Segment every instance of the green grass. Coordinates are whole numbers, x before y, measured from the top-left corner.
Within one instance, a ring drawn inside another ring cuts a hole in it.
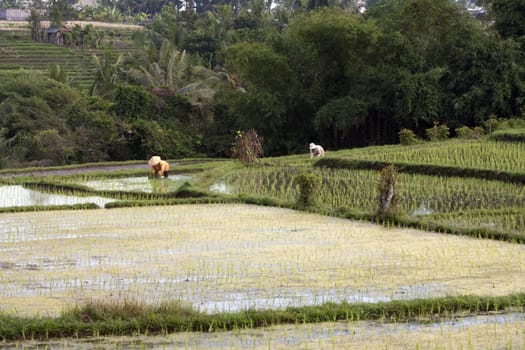
[[[400,173],[398,177],[398,194],[402,212],[415,215],[419,212],[435,213],[433,212],[447,213],[463,210],[491,209],[496,210],[521,205],[525,199],[525,188],[521,185],[504,182],[470,178],[436,176]],[[372,170],[318,168],[311,170],[322,179],[322,183],[314,198],[318,206],[325,209],[334,210],[340,208],[351,209],[371,213],[376,209],[376,184],[379,178],[379,172]],[[297,189],[293,182],[293,178],[299,173],[299,168],[287,167],[273,167],[266,166],[258,168],[254,167],[236,171],[225,176],[223,180],[232,190],[232,194],[244,194],[269,197],[293,202],[297,196]]]
[[[97,191],[74,185],[83,181],[113,177],[148,176],[148,169],[136,169],[108,172],[96,167],[118,165],[119,163],[97,163],[64,167],[21,169],[14,171],[20,175],[31,172],[32,176],[9,179],[10,183],[20,183],[39,189],[82,195],[93,195],[118,198],[121,203],[113,203],[108,207],[135,206],[146,206],[149,202],[167,205],[190,202],[189,197],[200,198],[195,202],[231,202],[232,198],[249,203],[293,208],[297,208],[297,187],[293,179],[303,168],[318,175],[323,181],[314,195],[315,206],[308,210],[330,215],[373,220],[376,207],[376,186],[379,179],[379,170],[388,162],[354,159],[359,158],[404,161],[410,158],[413,163],[405,166],[401,165],[397,184],[400,209],[398,224],[414,227],[431,228],[444,232],[518,240],[525,239],[525,228],[522,222],[523,214],[514,212],[515,208],[522,208],[525,200],[525,189],[519,179],[525,178],[525,172],[506,173],[496,170],[461,168],[467,164],[481,165],[484,159],[494,158],[495,167],[505,164],[517,164],[509,159],[522,157],[523,143],[496,142],[486,139],[472,141],[454,140],[438,143],[429,142],[410,147],[396,145],[330,152],[325,159],[311,161],[306,154],[262,159],[258,164],[246,166],[231,160],[172,160],[173,173],[198,174],[192,182],[192,190],[185,194],[151,194],[110,191]],[[64,176],[46,176],[44,180],[37,180],[45,170],[75,169],[86,167],[86,172]],[[230,192],[225,195],[209,193],[209,187],[215,183],[224,183]],[[449,159],[440,159],[440,167],[434,164],[444,152],[449,154]],[[491,174],[496,174],[507,181],[489,180]],[[124,164],[141,164],[140,160]],[[519,165],[507,169],[520,170]],[[7,174],[11,170],[2,170],[0,174]],[[503,157],[506,151],[513,156]],[[454,215],[459,212],[463,213],[461,217]],[[460,164],[455,167],[449,164]]]
[[[521,143],[525,142],[525,129],[507,129],[503,130],[499,130],[493,133],[490,137],[493,140],[507,142],[521,142]]]
[[[317,306],[294,307],[281,310],[249,310],[233,313],[207,314],[198,312],[189,307],[177,302],[152,305],[131,301],[125,301],[116,304],[91,302],[68,310],[61,316],[56,318],[42,317],[18,317],[10,315],[0,314],[0,341],[23,340],[46,340],[51,338],[123,335],[162,334],[185,331],[210,332],[273,326],[280,324],[298,324],[343,321],[351,321],[374,320],[386,322],[428,321],[491,312],[500,312],[510,309],[514,310],[525,306],[525,293],[500,297],[490,297],[468,296],[373,303],[327,303]]]
[[[455,139],[443,142],[429,142],[418,145],[408,146],[396,145],[347,150],[329,153],[330,157],[345,159],[363,160],[396,163],[427,165],[490,170],[501,172],[510,172],[525,173],[525,163],[521,160],[525,158],[525,143],[520,142],[512,143],[495,141],[491,139],[484,138],[475,140],[463,140]]]
[[[499,210],[490,210],[484,209],[452,212],[452,213],[430,215],[424,219],[428,222],[439,223],[452,227],[467,227],[480,229],[484,229],[488,231],[499,232],[505,232],[516,235],[524,236],[525,228],[525,208],[507,208]]]

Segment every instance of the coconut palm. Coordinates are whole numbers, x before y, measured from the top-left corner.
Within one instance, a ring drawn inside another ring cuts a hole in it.
[[[56,63],[50,63],[48,66],[48,74],[50,78],[56,81],[63,83],[68,83],[69,81],[67,71],[60,65]]]
[[[93,96],[106,96],[110,94],[118,81],[120,74],[122,71],[123,55],[119,54],[115,59],[110,52],[106,51],[101,59],[98,55],[93,55],[93,60],[96,67],[96,76],[90,90],[90,94]]]
[[[154,93],[163,95],[176,94],[183,95],[200,111],[203,118],[207,118],[216,95],[220,90],[235,88],[236,84],[225,71],[220,69],[212,70],[201,65],[195,64],[196,60],[184,51],[179,50],[169,40],[164,39],[158,50],[152,41],[143,38],[140,50],[133,56],[128,57],[130,67],[126,72],[129,79],[149,89]]]
[[[158,52],[151,52],[153,43],[144,43],[142,55],[139,54],[138,58],[131,68],[127,72],[128,76],[134,81],[139,83],[144,86],[154,89],[168,89],[174,91],[185,85],[188,80],[189,69],[190,65],[189,60],[185,52],[177,50],[175,46],[167,40],[163,40],[162,44]]]

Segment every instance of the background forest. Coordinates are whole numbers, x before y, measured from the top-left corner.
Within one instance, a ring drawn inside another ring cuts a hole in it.
[[[370,0],[366,11],[360,11],[359,2],[324,0],[266,2],[262,0],[244,1],[102,1],[98,7],[85,7],[77,11],[66,0],[54,0],[44,13],[33,9],[28,23],[34,40],[38,40],[44,18],[59,28],[63,21],[72,19],[138,21],[145,25],[133,32],[130,46],[120,51],[104,50],[102,37],[109,34],[99,30],[73,28],[65,34],[62,45],[85,51],[96,70],[88,89],[77,87],[58,64],[50,65],[48,75],[25,70],[0,79],[0,168],[33,165],[56,165],[111,160],[146,159],[155,153],[165,158],[209,156],[228,156],[237,131],[255,129],[262,138],[265,156],[306,153],[308,142],[320,143],[330,150],[399,142],[400,130],[408,129],[423,138],[427,129],[436,125],[447,126],[452,135],[462,126],[473,128],[501,118],[524,118],[524,93],[525,7],[520,0],[488,0],[483,3],[488,12],[476,18],[467,12],[464,3],[447,0]],[[88,52],[91,47],[105,52],[96,56]]]

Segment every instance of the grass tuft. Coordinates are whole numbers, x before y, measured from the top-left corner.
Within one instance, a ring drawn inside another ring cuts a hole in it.
[[[392,322],[435,321],[467,316],[475,314],[512,312],[525,306],[525,293],[502,296],[485,297],[481,296],[463,296],[428,299],[403,300],[375,303],[326,303],[314,306],[292,307],[280,310],[260,310],[250,309],[233,313],[206,314],[196,311],[191,307],[177,301],[156,305],[151,305],[141,302],[127,300],[122,302],[92,302],[67,310],[58,318],[41,317],[37,316],[24,318],[0,313],[0,340],[5,341],[32,339],[45,339],[63,337],[77,337],[93,335],[102,336],[118,335],[157,334],[185,331],[212,332],[248,328],[264,327],[281,324],[292,324],[315,323],[333,321],[352,321],[379,320],[383,322]]]
[[[174,316],[188,317],[196,313],[191,306],[178,301],[164,302],[158,305],[148,304],[142,301],[132,300],[124,299],[126,300],[98,301],[90,301],[82,305],[74,307],[64,312],[63,317],[74,319],[87,323],[93,322],[117,320],[127,320],[141,318],[153,314],[173,317]]]

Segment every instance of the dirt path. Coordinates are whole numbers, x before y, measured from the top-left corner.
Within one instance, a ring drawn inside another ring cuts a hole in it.
[[[112,28],[122,28],[137,29],[141,30],[144,27],[132,24],[114,23],[103,22],[81,21],[65,21],[63,25],[70,26],[78,25],[82,27],[87,25],[91,25],[95,27]],[[28,22],[26,21],[0,20],[0,30],[4,30],[25,29],[29,30]],[[49,26],[49,21],[41,21],[42,26]]]

